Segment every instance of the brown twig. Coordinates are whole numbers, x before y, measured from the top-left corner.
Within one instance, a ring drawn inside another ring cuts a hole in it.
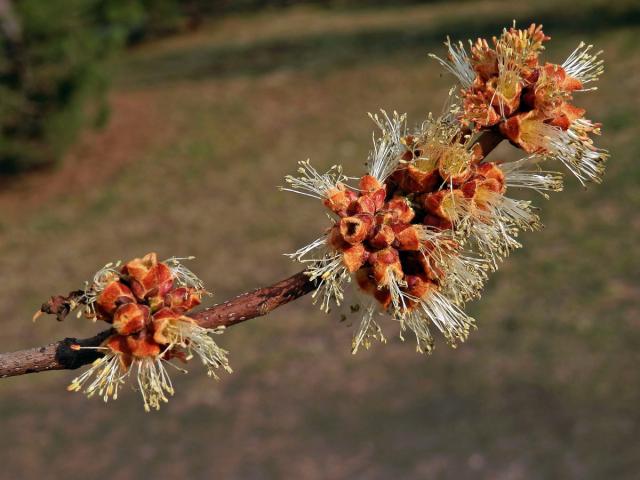
[[[266,314],[275,309],[307,294],[315,289],[315,285],[304,272],[300,272],[275,284],[249,292],[223,303],[193,314],[192,317],[201,325],[208,328],[223,326],[228,327]],[[0,354],[0,378],[52,370],[75,369],[92,362],[101,355],[98,351],[87,349],[77,349],[78,346],[87,347],[98,346],[111,335],[112,330],[108,329],[89,339],[68,338],[42,347]],[[66,296],[55,296],[41,306],[41,312],[55,314],[58,320],[63,320],[71,310],[82,291],[75,291]],[[504,138],[497,130],[487,130],[476,141],[481,147],[485,158]]]
[[[276,308],[305,295],[313,290],[315,286],[302,271],[270,286],[249,292],[223,303],[193,314],[193,318],[203,327],[231,326],[253,318],[265,315]],[[101,355],[93,349],[77,349],[78,346],[85,347],[98,346],[111,335],[112,330],[108,329],[91,338],[79,340],[74,338],[68,338],[42,347],[0,354],[0,378],[52,370],[76,369],[93,361]],[[69,297],[56,296],[51,298],[49,302],[43,305],[43,311],[58,315],[59,311],[68,313],[69,300],[74,298],[75,291]]]

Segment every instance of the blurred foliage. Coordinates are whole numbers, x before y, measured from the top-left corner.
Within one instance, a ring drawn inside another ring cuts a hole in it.
[[[0,0],[0,116],[0,175],[54,164],[84,125],[103,125],[108,117],[106,98],[108,82],[104,61],[114,51],[123,46],[194,28],[206,20],[229,13],[270,8],[283,8],[302,3],[329,8],[362,7],[381,4],[380,0],[305,0],[299,3],[288,0],[78,0]],[[401,3],[416,3],[415,0],[401,0]]]
[[[113,23],[131,17],[106,6],[110,3],[127,3],[98,0],[21,0],[10,3],[5,2],[0,39],[3,54],[0,64],[0,90],[2,97],[0,112],[0,173],[10,173],[53,163],[76,136],[77,131],[84,123],[101,124],[106,120],[107,111],[105,97],[107,82],[101,66],[102,61],[124,38],[122,27],[112,28]]]

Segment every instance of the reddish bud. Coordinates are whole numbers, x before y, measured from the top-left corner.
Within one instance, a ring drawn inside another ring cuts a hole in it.
[[[360,192],[371,193],[384,187],[375,177],[370,175],[366,175],[360,178],[359,185]]]
[[[372,215],[377,211],[377,207],[376,200],[373,195],[366,194],[361,196],[350,206],[349,211],[350,214],[367,214]]]
[[[162,299],[173,287],[173,277],[168,266],[162,263],[157,263],[146,272],[135,276],[131,276],[130,281],[131,288],[134,293],[139,299],[143,300],[150,297],[158,297]]]
[[[164,304],[168,307],[183,313],[193,309],[201,303],[201,295],[196,289],[185,287],[180,287],[170,291],[170,292],[165,295]]]
[[[352,273],[356,271],[364,265],[368,257],[368,253],[362,244],[357,244],[352,246],[351,246],[343,251],[343,263],[348,270]]]
[[[119,281],[115,281],[108,284],[98,297],[96,301],[97,310],[106,321],[110,317],[120,305],[136,301],[133,293],[127,286]]]
[[[386,286],[390,280],[389,276],[393,276],[397,278],[402,278],[403,274],[402,268],[397,250],[391,247],[372,253],[369,257],[368,262],[372,267],[372,272],[373,278],[378,287]]]
[[[387,211],[391,212],[392,216],[392,223],[410,223],[414,217],[415,213],[413,209],[410,205],[408,201],[405,197],[395,197],[388,201],[385,207]]]
[[[374,248],[380,249],[385,248],[391,245],[395,238],[395,235],[392,228],[389,225],[381,224],[376,226],[370,239],[369,240],[369,244]]]
[[[161,352],[161,346],[154,340],[152,335],[145,331],[143,331],[137,334],[127,336],[126,339],[127,346],[133,357],[140,358],[157,357]]]
[[[407,284],[406,290],[408,294],[414,297],[419,298],[423,298],[431,292],[435,286],[428,278],[422,276],[416,275],[408,275],[404,278]]]
[[[113,326],[118,333],[122,335],[128,335],[139,332],[145,327],[146,323],[150,317],[150,310],[148,306],[135,303],[127,303],[117,308],[113,318]]]
[[[357,194],[354,192],[345,188],[345,187],[341,185],[337,188],[330,190],[326,193],[326,197],[323,203],[328,208],[335,213],[341,216],[346,215],[346,212],[349,207],[357,198]]]
[[[366,215],[357,215],[355,216],[347,217],[340,219],[339,224],[340,233],[343,239],[348,243],[353,245],[364,241],[368,234],[373,224],[373,217]]]
[[[395,240],[394,245],[398,250],[402,250],[411,251],[419,250],[421,244],[419,235],[418,230],[415,226],[411,225],[404,228],[396,229],[394,227],[395,236]]]

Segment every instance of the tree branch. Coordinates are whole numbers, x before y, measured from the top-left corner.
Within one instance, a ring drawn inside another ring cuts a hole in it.
[[[203,327],[211,328],[222,326],[228,327],[256,317],[263,316],[275,309],[305,295],[315,289],[314,285],[302,271],[288,278],[269,286],[245,293],[231,300],[191,315]],[[108,329],[91,338],[84,339],[68,338],[42,347],[0,354],[0,378],[53,370],[75,369],[92,362],[101,355],[98,351],[89,349],[77,349],[78,346],[85,347],[98,346],[112,334],[112,329]],[[43,305],[43,311],[55,314],[60,318],[60,313],[69,313],[68,305],[63,299],[73,299],[75,291],[68,297],[54,296],[48,303]]]
[[[228,327],[266,314],[277,308],[305,295],[317,288],[304,272],[300,272],[275,284],[242,294],[235,298],[191,315],[202,327],[211,328],[222,326]],[[97,347],[113,333],[112,329],[108,329],[91,338],[85,339],[68,338],[42,347],[7,353],[0,353],[0,378],[52,370],[75,369],[92,362],[102,354],[93,349],[78,349],[77,347]],[[63,320],[73,308],[74,303],[83,291],[75,291],[66,296],[55,296],[41,306],[41,312],[56,315],[57,320]],[[482,147],[482,153],[486,157],[504,138],[497,129],[484,131],[475,142]]]

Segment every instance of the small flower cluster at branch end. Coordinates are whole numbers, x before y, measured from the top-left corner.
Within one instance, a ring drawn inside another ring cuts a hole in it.
[[[136,258],[121,266],[120,262],[106,265],[96,273],[91,283],[87,282],[84,292],[73,306],[79,307],[78,316],[104,321],[111,325],[115,333],[99,347],[81,347],[98,349],[103,354],[86,371],[72,381],[69,391],[83,391],[90,397],[96,394],[106,400],[117,399],[120,388],[130,376],[136,377],[135,383],[142,396],[145,410],[157,409],[175,392],[167,368],[169,366],[186,373],[171,360],[178,360],[185,363],[195,356],[199,357],[211,377],[217,378],[216,370],[221,368],[231,373],[226,351],[217,345],[210,334],[221,334],[225,328],[209,329],[202,327],[186,314],[201,303],[202,296],[208,293],[199,278],[181,263],[182,258],[173,258],[160,262],[154,252],[140,258]]]

